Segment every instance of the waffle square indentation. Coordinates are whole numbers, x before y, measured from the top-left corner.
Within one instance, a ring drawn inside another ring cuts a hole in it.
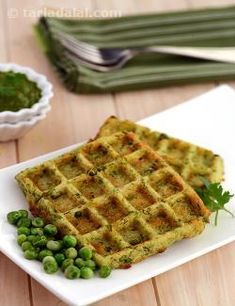
[[[85,171],[85,167],[77,160],[76,155],[72,155],[68,154],[70,155],[65,156],[57,161],[56,160],[56,165],[59,170],[67,179],[71,179],[78,176],[84,172]]]
[[[150,178],[150,184],[154,190],[164,198],[170,197],[171,196],[183,190],[183,186],[181,181],[177,180],[176,176],[171,174],[166,174],[161,177],[153,175]]]
[[[29,174],[29,176],[28,176],[30,179],[38,189],[44,192],[55,187],[60,184],[61,180],[54,172],[54,171],[46,167],[43,168],[38,171],[39,172]]]
[[[141,176],[147,176],[163,167],[163,162],[153,156],[155,155],[151,152],[143,150],[138,154],[132,156],[131,154],[128,158],[128,160],[135,170],[138,171]]]
[[[114,160],[115,157],[107,146],[100,144],[99,143],[94,145],[95,144],[91,143],[82,149],[82,151],[84,155],[93,165],[94,166],[100,166],[110,162]]]
[[[85,209],[72,212],[66,215],[66,217],[78,231],[79,233],[83,235],[91,232],[100,228],[102,225],[92,213],[89,209],[85,208]]]
[[[136,140],[129,134],[125,134],[123,135],[117,135],[115,139],[110,142],[110,144],[115,151],[121,156],[124,156],[129,154],[137,150],[141,147],[140,143],[136,142]]]
[[[124,208],[122,203],[116,197],[112,196],[105,201],[105,202],[100,205],[96,207],[97,211],[111,224],[115,222],[120,219],[124,218],[128,213],[128,211]]]
[[[114,164],[110,164],[109,166],[104,172],[105,177],[116,187],[119,188],[121,188],[127,184],[135,180],[135,175],[128,169],[128,165],[123,163],[112,163]]]
[[[84,175],[76,179],[72,182],[74,185],[80,192],[83,196],[89,200],[91,200],[104,194],[106,190],[107,192],[107,187],[106,187],[104,182],[102,178],[97,175],[94,176]]]
[[[116,253],[121,250],[121,248],[112,236],[112,233],[108,232],[105,232],[91,241],[91,244],[95,249],[97,253],[103,256],[107,256]]]
[[[146,241],[149,240],[149,235],[142,225],[140,224],[138,220],[133,220],[127,224],[126,224],[118,230],[120,234],[126,242],[133,246],[137,245]]]
[[[154,212],[148,217],[146,218],[146,222],[150,224],[150,226],[154,229],[157,234],[163,234],[167,232],[172,230],[178,226],[179,226],[176,220],[169,215],[165,210],[161,209]]]
[[[200,206],[196,207],[197,203],[197,199],[193,200],[193,203],[191,198],[186,194],[179,197],[173,201],[169,201],[169,205],[171,206],[180,221],[187,222],[196,218],[200,215]]]
[[[72,194],[66,190],[63,190],[65,191],[55,193],[49,196],[49,200],[56,210],[59,212],[65,213],[65,212],[77,207],[77,208],[80,207],[85,204],[84,200],[82,199],[81,198],[79,194]]]
[[[154,204],[156,201],[156,200],[146,188],[144,185],[138,183],[138,184],[130,186],[130,189],[129,187],[124,191],[124,195],[128,202],[129,201],[136,209],[141,210],[149,206]]]

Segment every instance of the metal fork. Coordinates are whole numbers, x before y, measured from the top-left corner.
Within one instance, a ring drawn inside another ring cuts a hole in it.
[[[77,57],[80,62],[88,67],[98,71],[110,71],[119,69],[127,63],[130,59],[139,54],[144,53],[151,53],[155,52],[165,54],[177,55],[196,58],[231,63],[235,63],[235,47],[183,47],[161,46],[154,47],[134,48],[127,49],[117,48],[99,48],[93,45],[80,41],[69,35],[61,32],[57,32],[56,35],[59,39],[63,46],[72,54]]]

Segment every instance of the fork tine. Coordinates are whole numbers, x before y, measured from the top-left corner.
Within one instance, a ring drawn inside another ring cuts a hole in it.
[[[97,54],[100,54],[100,52],[98,48],[92,45],[78,40],[66,34],[65,34],[58,32],[59,36],[64,39],[72,43],[73,45],[86,52]]]
[[[96,55],[106,61],[109,62],[111,57],[111,61],[113,61],[113,56],[110,57],[110,52],[107,53],[106,50],[97,47],[93,45],[79,40],[69,35],[62,33],[58,33],[59,35],[60,36],[69,42],[75,47],[82,51],[83,52],[88,53],[94,55]],[[111,49],[112,51],[112,48]]]
[[[92,45],[82,42],[64,34],[59,33],[60,39],[60,40],[65,47],[75,54],[87,61],[96,63],[100,65],[109,65],[116,64],[119,60],[118,58],[109,56],[108,60],[104,55],[106,55],[96,47]]]
[[[98,63],[102,64],[103,62],[103,61],[100,57],[95,55],[89,54],[85,51],[80,49],[79,47],[75,46],[74,46],[66,41],[64,45],[65,46],[67,50],[69,50],[73,53],[78,55],[80,57],[90,62]]]
[[[79,43],[71,41],[70,43],[72,43],[70,44],[74,46],[72,47],[78,48],[82,53],[91,55],[96,56],[100,56],[100,52],[96,50],[95,52],[92,50],[86,47],[84,47]]]
[[[120,68],[120,64],[118,63],[112,66],[104,66],[100,65],[90,62],[88,62],[82,58],[79,57],[71,53],[69,53],[69,49],[67,52],[66,50],[66,56],[67,56],[72,60],[85,66],[92,69],[93,70],[101,72],[108,72],[112,70],[115,70]]]
[[[85,58],[90,59],[91,57],[95,59],[97,59],[97,55],[95,54],[90,54],[86,49],[82,48],[81,48],[79,44],[75,44],[71,41],[64,38],[60,38],[60,42],[64,45],[65,48],[70,49],[76,53],[82,54],[81,55]]]
[[[68,39],[64,37],[61,37],[60,40],[62,44],[63,44],[65,48],[69,49],[74,53],[79,54],[77,55],[89,61],[92,61],[97,63],[102,64],[104,61],[101,54],[97,52],[95,53],[90,51],[92,50],[88,49],[87,48],[80,45],[80,42],[76,42],[73,40]]]

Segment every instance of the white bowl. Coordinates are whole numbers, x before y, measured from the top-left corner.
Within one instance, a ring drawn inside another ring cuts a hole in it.
[[[49,111],[50,111],[51,107],[50,105],[46,105],[48,106],[43,108],[40,114],[37,114],[31,118],[31,119],[14,123],[1,123],[0,126],[0,141],[7,141],[16,139],[21,137],[26,134],[29,130],[39,122],[44,119]]]
[[[28,79],[36,83],[38,87],[41,91],[42,95],[39,101],[30,108],[24,108],[18,111],[14,112],[10,111],[6,111],[0,112],[0,124],[5,123],[17,123],[17,122],[30,120],[33,117],[40,114],[43,109],[49,105],[50,99],[53,95],[51,82],[50,84],[47,79],[44,75],[36,73],[33,69],[12,63],[6,64],[0,64],[0,71],[5,72],[10,71],[22,73],[26,75]]]

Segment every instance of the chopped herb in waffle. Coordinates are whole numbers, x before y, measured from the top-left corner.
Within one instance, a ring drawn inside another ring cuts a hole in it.
[[[174,242],[182,239],[200,234],[204,228],[210,213],[194,190],[159,155],[145,143],[139,140],[135,134],[130,132],[119,132],[107,137],[99,138],[79,148],[33,168],[27,169],[18,174],[16,178],[28,201],[32,213],[44,217],[48,221],[58,226],[61,233],[76,235],[80,246],[86,246],[91,247],[94,253],[94,259],[98,265],[109,265],[114,268],[124,267],[128,264],[138,262],[153,254],[162,252]]]

